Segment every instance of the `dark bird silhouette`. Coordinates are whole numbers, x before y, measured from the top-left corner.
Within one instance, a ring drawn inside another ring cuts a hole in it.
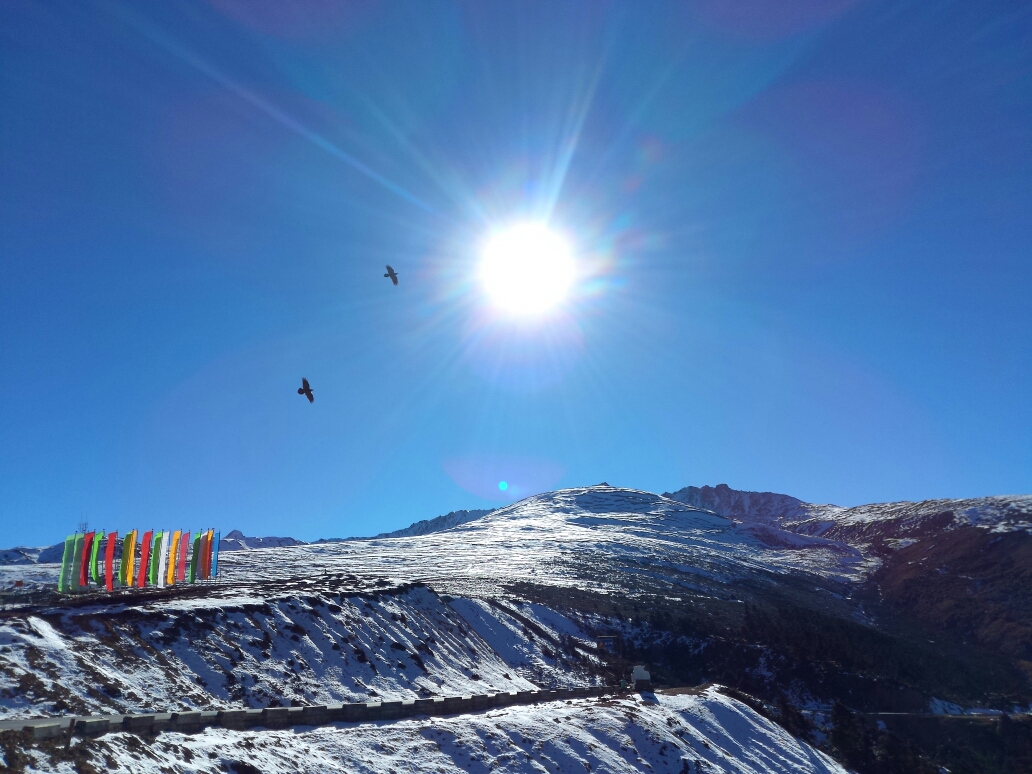
[[[298,388],[297,392],[301,395],[305,395],[310,403],[314,403],[314,397],[313,392],[307,379],[303,377],[302,380],[302,387]]]
[[[398,284],[398,275],[395,271],[390,265],[386,265],[387,272],[382,276],[389,277],[394,285],[397,286]]]

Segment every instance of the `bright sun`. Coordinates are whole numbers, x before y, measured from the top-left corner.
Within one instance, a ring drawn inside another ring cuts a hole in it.
[[[567,241],[541,223],[527,223],[513,226],[492,236],[484,247],[480,269],[481,279],[492,301],[505,311],[518,315],[532,315],[541,313],[553,307],[564,299],[574,279],[574,261]]]

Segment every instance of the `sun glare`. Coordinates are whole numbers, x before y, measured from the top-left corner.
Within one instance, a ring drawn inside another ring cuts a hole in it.
[[[534,315],[547,311],[564,299],[574,279],[574,261],[568,244],[565,239],[542,224],[530,223],[513,226],[492,236],[484,247],[480,269],[482,284],[495,305],[510,313],[518,315]]]

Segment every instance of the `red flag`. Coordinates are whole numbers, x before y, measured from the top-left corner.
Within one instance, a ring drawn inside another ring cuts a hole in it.
[[[141,541],[141,555],[140,570],[138,574],[137,586],[143,588],[146,584],[148,573],[148,562],[149,562],[153,531],[147,531],[144,535]]]
[[[190,532],[186,531],[181,535],[179,546],[179,550],[178,567],[176,577],[176,582],[180,583],[185,581],[186,575],[187,556],[190,545]]]
[[[108,533],[105,549],[105,584],[108,591],[113,591],[114,575],[114,554],[118,536],[117,532]]]
[[[203,580],[207,579],[206,569],[205,571],[207,553],[208,533],[204,530],[201,534],[200,551],[198,566],[198,579]]]
[[[80,570],[79,586],[86,587],[89,581],[89,569],[91,554],[92,543],[95,536],[95,532],[89,532],[84,536],[82,558]]]

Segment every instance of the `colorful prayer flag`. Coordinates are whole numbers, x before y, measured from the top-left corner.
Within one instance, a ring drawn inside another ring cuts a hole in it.
[[[104,532],[100,531],[95,534],[91,551],[90,566],[90,579],[98,585],[102,583],[99,564],[101,544],[104,537]]]
[[[168,555],[166,575],[166,585],[173,585],[176,580],[176,574],[179,545],[181,537],[181,531],[177,530],[172,533]]]
[[[83,546],[85,535],[79,532],[75,537],[73,552],[71,572],[71,591],[78,591],[81,587],[82,558],[83,552]]]
[[[147,531],[143,536],[140,542],[141,558],[139,569],[137,576],[137,586],[141,588],[145,587],[147,582],[153,535],[153,531]]]
[[[114,572],[114,556],[118,538],[118,532],[108,533],[105,549],[105,584],[108,591],[113,591],[114,586],[118,579]]]
[[[186,530],[180,538],[180,542],[178,564],[176,580],[179,583],[186,581],[186,574],[187,558],[190,545],[190,532]]]
[[[61,571],[59,576],[58,589],[59,593],[67,593],[70,589],[70,578],[74,551],[74,547],[76,535],[68,535],[65,541],[64,549],[62,559]]]
[[[213,579],[217,577],[217,572],[218,556],[220,541],[220,532],[214,532],[214,546],[211,553],[212,558],[211,565],[211,576]]]

